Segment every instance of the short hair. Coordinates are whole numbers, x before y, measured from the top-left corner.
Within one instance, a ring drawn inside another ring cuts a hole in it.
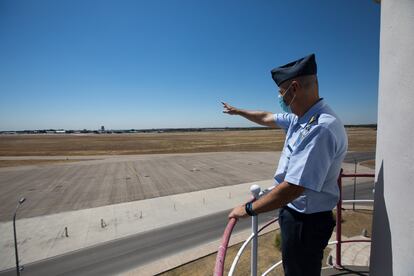
[[[309,89],[314,87],[318,88],[318,82],[317,75],[305,75],[307,76],[302,76],[295,78],[305,89]]]

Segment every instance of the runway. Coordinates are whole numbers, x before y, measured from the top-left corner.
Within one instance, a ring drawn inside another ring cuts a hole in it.
[[[217,153],[172,154],[137,155],[119,156],[108,156],[70,157],[74,159],[91,158],[96,159],[63,164],[0,168],[0,200],[2,204],[0,212],[0,221],[7,221],[11,220],[14,209],[19,198],[23,196],[27,198],[23,208],[19,211],[19,218],[27,218],[74,210],[78,210],[146,199],[207,189],[269,179],[273,176],[281,152],[219,152]],[[373,159],[376,155],[370,152],[356,153],[349,152],[345,160],[350,163]],[[51,157],[16,157],[16,159],[43,159]],[[68,158],[62,156],[52,159],[61,159]]]
[[[14,167],[0,169],[0,201],[2,205],[0,212],[0,221],[10,221],[18,200],[22,195],[28,199],[19,212],[19,218],[34,217],[67,211],[83,209],[183,193],[268,179],[272,177],[280,153],[272,152],[255,152],[225,153],[178,154],[122,156],[96,156],[97,160],[85,161],[56,165]]]

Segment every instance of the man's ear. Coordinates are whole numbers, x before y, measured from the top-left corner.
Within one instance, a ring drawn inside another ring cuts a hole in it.
[[[299,89],[301,86],[300,82],[299,82],[295,80],[293,80],[291,84],[295,91]]]

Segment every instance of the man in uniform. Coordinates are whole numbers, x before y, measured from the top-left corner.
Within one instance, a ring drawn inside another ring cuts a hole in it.
[[[335,225],[332,210],[336,205],[339,198],[339,192],[337,181],[341,166],[347,150],[347,137],[344,126],[338,117],[323,99],[319,97],[316,60],[315,55],[310,55],[274,69],[270,72],[279,89],[279,102],[284,113],[275,114],[263,111],[242,110],[225,103],[223,112],[232,115],[239,115],[258,124],[270,127],[280,127],[285,131],[286,137],[284,146],[274,178],[276,186],[271,191],[256,201],[234,208],[228,218],[240,218],[250,216],[280,208],[279,217],[282,242],[282,256],[284,271],[286,276],[299,275],[305,276],[320,275],[324,248],[326,247]]]

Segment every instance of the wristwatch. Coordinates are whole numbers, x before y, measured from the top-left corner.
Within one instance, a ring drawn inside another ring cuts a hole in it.
[[[257,213],[254,212],[252,208],[252,202],[249,202],[245,204],[245,209],[246,213],[250,216],[257,216]]]

